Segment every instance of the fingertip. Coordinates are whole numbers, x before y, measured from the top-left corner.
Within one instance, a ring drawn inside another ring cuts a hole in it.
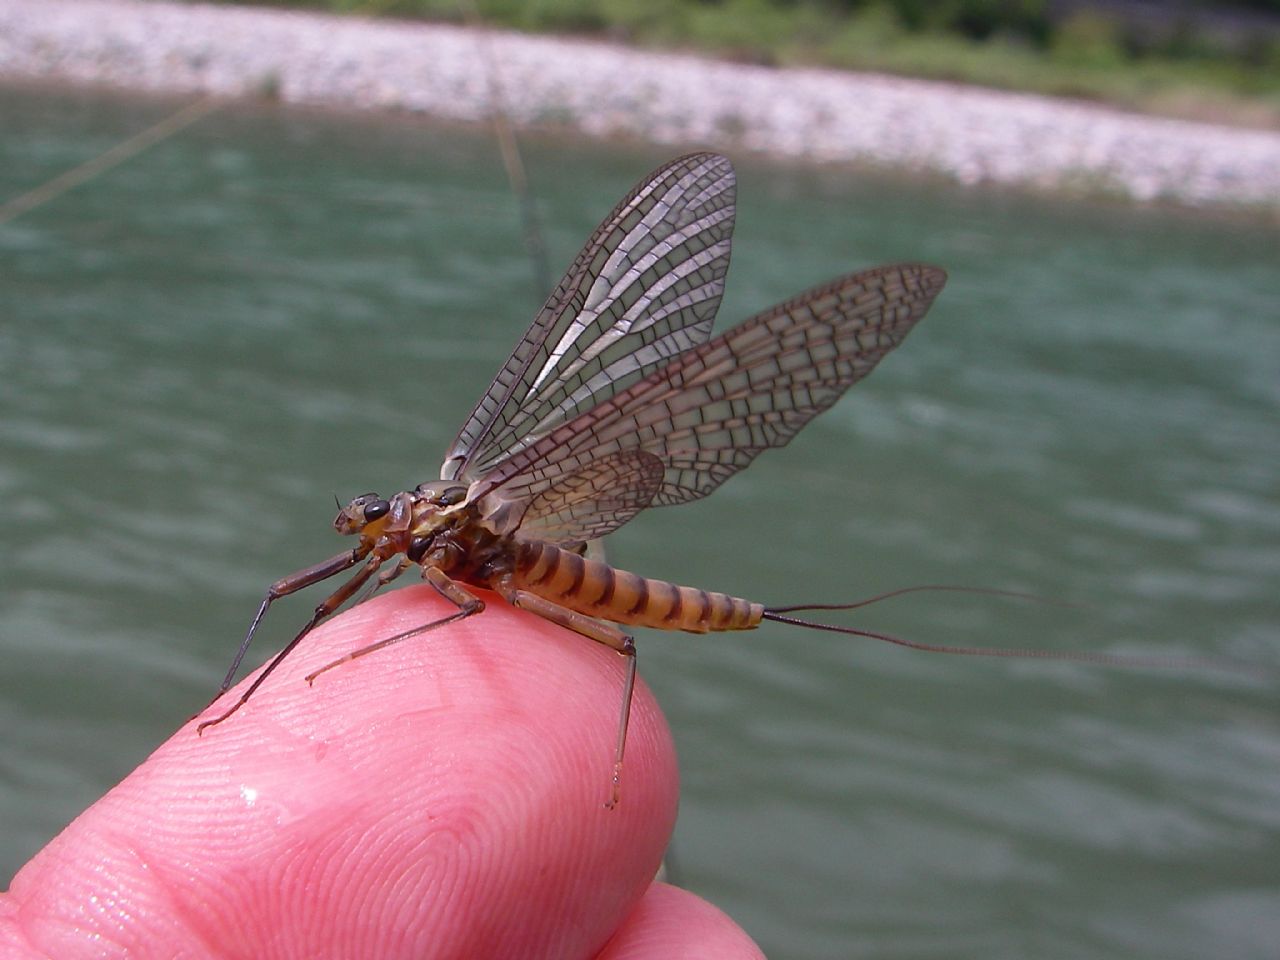
[[[619,808],[607,810],[625,663],[615,652],[491,597],[483,613],[407,639],[328,671],[309,688],[305,675],[357,649],[457,612],[431,588],[410,587],[375,598],[315,630],[235,714],[195,736],[201,721],[186,725],[135,772],[32,861],[19,884],[39,930],[60,929],[89,902],[118,904],[121,915],[96,917],[82,932],[126,926],[143,942],[167,943],[179,933],[144,905],[156,902],[158,877],[182,878],[163,885],[171,906],[187,916],[185,936],[211,936],[231,925],[246,943],[271,941],[280,929],[314,931],[316,951],[377,951],[367,938],[391,931],[408,943],[459,943],[463,955],[524,955],[537,943],[557,955],[585,955],[605,941],[646,889],[675,825],[677,778],[671,735],[647,687],[636,685]],[[146,869],[131,870],[130,850],[147,850]],[[96,863],[125,863],[105,879]],[[476,930],[475,916],[503,919]]]
[[[736,923],[716,907],[686,890],[663,883],[654,883],[596,960],[736,960],[764,960],[764,953]]]

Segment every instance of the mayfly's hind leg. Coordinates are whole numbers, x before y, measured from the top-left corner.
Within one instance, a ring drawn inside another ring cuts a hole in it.
[[[634,638],[616,626],[576,612],[537,595],[516,589],[508,583],[499,583],[495,587],[512,604],[611,648],[626,658],[626,665],[613,769],[611,797],[603,805],[611,809],[619,803],[622,767],[637,668],[637,658]]]
[[[318,676],[338,666],[436,628],[459,621],[483,611],[485,603],[437,568],[427,567],[424,571],[424,577],[439,593],[458,607],[458,611],[438,620],[430,622],[357,649],[323,666],[305,677],[310,685]]]
[[[223,722],[243,706],[268,677],[313,629],[350,599],[377,570],[384,561],[383,557],[373,553],[359,571],[315,608],[313,615],[289,643],[272,659],[231,707],[215,718],[201,722],[196,728],[197,734],[201,734],[205,729]],[[309,574],[323,570],[327,565],[322,564],[273,585],[273,589],[281,583],[296,579],[301,581],[301,574]],[[254,622],[254,628],[274,596],[269,592]],[[306,582],[293,586],[289,593],[324,577],[317,577]],[[325,576],[330,576],[341,570],[342,566],[337,566]],[[328,563],[334,563],[340,558],[336,557]],[[354,552],[349,556],[358,556]]]

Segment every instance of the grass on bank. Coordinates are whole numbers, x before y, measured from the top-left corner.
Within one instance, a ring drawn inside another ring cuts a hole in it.
[[[901,12],[913,9],[910,3],[793,0],[267,0],[276,5],[367,15],[407,17],[466,23],[476,10],[486,24],[536,32],[557,32],[598,37],[644,47],[695,51],[752,63],[864,70],[1099,101],[1148,113],[1244,126],[1280,128],[1280,29],[1226,49],[1219,41],[1176,22],[1152,41],[1150,30],[1143,39],[1130,26],[1097,10],[1082,10],[1056,21],[1031,16],[1044,4],[1023,0],[1021,18],[1008,15],[1020,5],[1007,4],[976,31],[965,10],[991,8],[980,2],[952,3],[953,20],[947,23],[936,13],[906,23]],[[949,6],[936,3],[930,13]]]

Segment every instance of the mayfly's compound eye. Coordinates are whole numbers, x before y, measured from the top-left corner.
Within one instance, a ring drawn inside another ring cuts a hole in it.
[[[389,513],[391,506],[387,500],[382,499],[378,499],[365,505],[363,511],[363,515],[366,522],[371,522],[383,517]]]
[[[419,536],[412,539],[409,547],[406,551],[406,555],[409,560],[415,563],[420,563],[433,541],[433,537],[429,536]]]
[[[436,498],[435,503],[442,506],[452,506],[462,502],[466,496],[466,488],[461,486],[455,486],[445,490]]]

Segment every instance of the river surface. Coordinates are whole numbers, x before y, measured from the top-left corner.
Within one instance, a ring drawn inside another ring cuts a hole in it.
[[[952,279],[931,313],[893,357],[785,450],[770,452],[705,502],[645,514],[610,539],[611,560],[625,568],[776,603],[852,599],[911,584],[962,583],[1025,591],[1077,604],[1068,608],[972,594],[913,593],[844,621],[925,642],[1241,659],[1272,668],[1262,676],[940,656],[778,626],[730,636],[641,635],[641,670],[666,710],[680,749],[684,796],[671,864],[677,881],[723,906],[774,956],[796,958],[1275,958],[1280,932],[1280,238],[1273,227],[1176,212],[1056,201],[739,159],[739,221],[721,326],[855,266],[916,259],[944,266]],[[486,131],[288,111],[264,105],[226,110],[0,228],[0,658],[0,874],[4,878],[208,700],[267,582],[335,552],[332,495],[398,490],[434,477],[441,453],[540,301],[498,152]],[[42,183],[167,115],[175,104],[61,92],[0,90],[0,200]],[[604,147],[548,138],[525,148],[554,269],[564,267],[601,216],[666,153],[632,143]],[[258,661],[310,610],[310,596],[273,611]]]

